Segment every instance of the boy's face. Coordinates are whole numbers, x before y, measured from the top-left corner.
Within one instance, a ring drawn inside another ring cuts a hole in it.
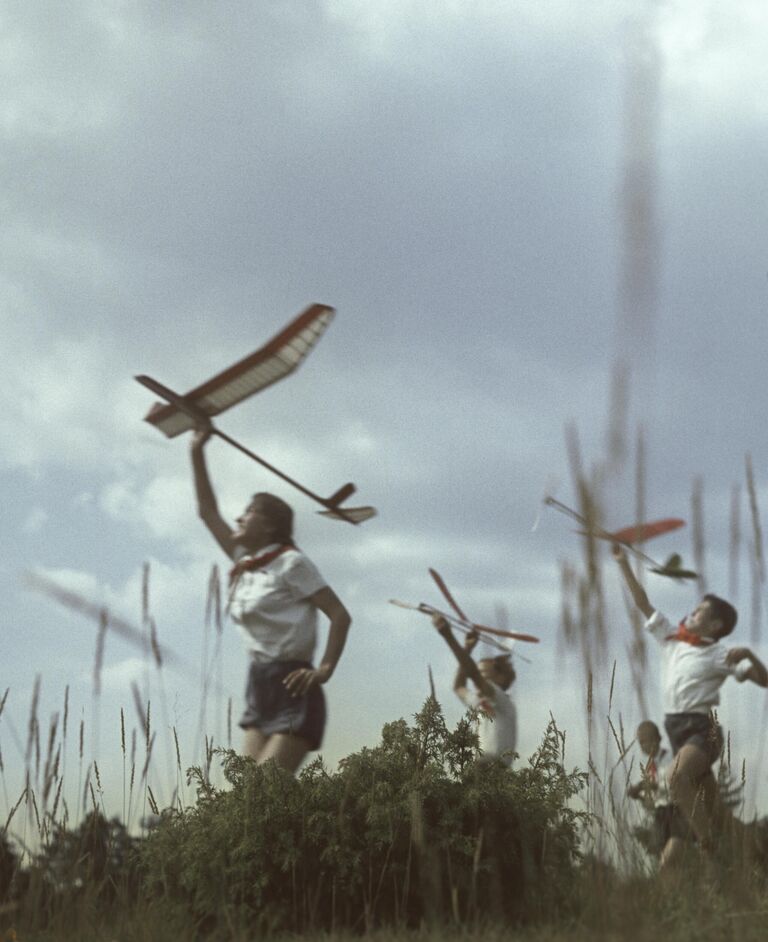
[[[495,658],[484,658],[478,660],[477,664],[479,672],[484,679],[501,687],[506,687],[509,682],[508,669],[497,662]]]
[[[660,739],[657,733],[651,730],[638,730],[637,737],[639,746],[645,755],[650,757],[656,755],[659,749],[660,743]]]
[[[709,601],[702,600],[690,614],[686,617],[686,626],[688,630],[704,638],[717,638],[721,624],[719,620],[714,618]]]

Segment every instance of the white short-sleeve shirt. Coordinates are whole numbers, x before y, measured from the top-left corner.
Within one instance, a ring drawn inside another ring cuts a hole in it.
[[[259,660],[301,660],[311,662],[316,642],[317,626],[317,609],[309,599],[315,593],[327,585],[314,563],[298,550],[290,548],[259,569],[242,573],[231,590],[229,602],[229,614],[238,627],[249,652]],[[242,547],[237,547],[234,556],[236,562],[252,554]],[[260,556],[278,548],[278,543],[259,551]]]
[[[516,749],[517,733],[517,720],[515,704],[506,690],[490,682],[493,689],[493,696],[488,698],[475,689],[465,688],[460,697],[463,703],[471,709],[478,711],[478,733],[481,756],[488,759],[500,759],[510,766],[514,758],[511,754]]]
[[[726,661],[729,649],[717,641],[705,646],[692,645],[683,641],[671,639],[677,629],[666,616],[655,610],[646,623],[647,630],[661,644],[662,662],[662,687],[663,707],[665,714],[682,713],[693,713],[708,714],[711,709],[719,704],[719,688],[727,677],[733,676],[742,681],[752,666],[747,659],[732,667]]]

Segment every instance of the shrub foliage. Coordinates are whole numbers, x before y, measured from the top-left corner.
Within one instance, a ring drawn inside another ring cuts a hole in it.
[[[541,745],[528,764],[516,770],[477,761],[477,740],[467,719],[449,731],[436,700],[429,698],[412,726],[402,720],[385,725],[380,744],[347,757],[330,773],[318,758],[295,779],[271,763],[261,766],[231,751],[221,751],[228,788],[213,788],[200,768],[189,770],[199,796],[194,808],[167,811],[139,849],[146,894],[162,904],[192,912],[201,930],[246,925],[267,930],[348,929],[362,931],[381,926],[430,924],[448,919],[467,925],[505,916],[519,921],[554,915],[566,903],[574,878],[582,813],[572,809],[568,802],[584,784],[585,774],[563,769],[563,737],[552,720]]]

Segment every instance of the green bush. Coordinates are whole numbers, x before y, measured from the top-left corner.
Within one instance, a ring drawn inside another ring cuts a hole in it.
[[[519,920],[554,915],[569,897],[578,855],[578,830],[583,814],[570,809],[569,802],[585,781],[583,773],[565,771],[561,762],[562,736],[552,721],[536,754],[519,770],[476,761],[477,742],[467,719],[448,731],[437,702],[430,698],[411,726],[402,720],[384,726],[381,744],[346,757],[332,773],[317,759],[295,779],[271,763],[261,766],[230,751],[221,752],[228,789],[212,788],[199,768],[189,772],[197,783],[198,803],[185,811],[167,811],[140,848],[146,893],[160,904],[192,912],[201,930],[240,926],[289,931],[346,929],[362,931],[381,926],[410,926],[450,919],[467,925],[502,916]]]

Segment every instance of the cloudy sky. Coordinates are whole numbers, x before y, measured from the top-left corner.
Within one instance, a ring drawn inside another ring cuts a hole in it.
[[[339,315],[299,373],[223,416],[220,426],[323,493],[351,479],[380,516],[358,529],[323,520],[306,500],[218,441],[208,451],[223,511],[235,516],[253,491],[268,488],[293,501],[298,539],[353,613],[349,647],[328,689],[331,717],[323,753],[329,762],[376,740],[382,723],[417,711],[426,693],[429,663],[450,720],[461,715],[450,689],[452,660],[425,620],[387,605],[389,597],[439,603],[426,569],[435,566],[477,620],[492,621],[503,604],[511,625],[543,638],[519,665],[520,752],[534,749],[551,711],[568,731],[571,762],[585,765],[584,674],[579,655],[564,649],[560,625],[562,561],[579,566],[582,549],[567,520],[548,510],[532,530],[546,489],[575,504],[565,428],[577,429],[584,469],[605,466],[611,425],[624,435],[626,456],[603,475],[606,523],[630,524],[635,513],[635,437],[642,425],[645,445],[645,503],[649,516],[691,516],[692,482],[700,480],[707,585],[742,608],[742,641],[750,636],[750,531],[744,457],[751,453],[759,508],[767,506],[768,450],[762,428],[768,301],[766,190],[768,95],[768,14],[759,0],[648,3],[601,0],[579,8],[562,0],[386,0],[269,0],[256,4],[7,0],[0,17],[2,213],[0,475],[5,500],[0,567],[4,604],[1,690],[11,688],[0,728],[7,799],[15,800],[35,676],[42,676],[41,723],[45,728],[70,685],[70,717],[86,719],[86,753],[119,777],[119,709],[136,725],[130,683],[148,684],[141,653],[108,635],[100,700],[92,697],[95,625],[24,589],[20,574],[34,568],[135,622],[141,619],[141,567],[150,563],[150,602],[161,640],[191,666],[149,678],[160,753],[171,725],[179,727],[184,764],[198,759],[206,587],[212,564],[225,562],[194,513],[186,440],[168,441],[141,420],[152,399],[132,378],[146,372],[183,392],[256,348],[312,301],[334,305]],[[641,717],[625,652],[632,633],[612,563],[603,559],[613,641],[595,653],[595,667],[618,660],[613,710],[630,730]],[[228,625],[203,726],[221,742],[227,698],[239,709],[246,663],[236,634]],[[722,716],[751,769],[761,760],[747,720],[764,706],[764,694],[731,684],[724,693]],[[698,589],[649,577],[651,599],[677,616],[692,606]],[[729,524],[734,486],[741,512],[741,568],[732,587]],[[615,409],[611,381],[619,361],[628,369],[627,410]],[[658,547],[691,557],[691,527]],[[649,709],[661,713],[652,670],[646,680]],[[160,756],[152,787],[169,797]]]

